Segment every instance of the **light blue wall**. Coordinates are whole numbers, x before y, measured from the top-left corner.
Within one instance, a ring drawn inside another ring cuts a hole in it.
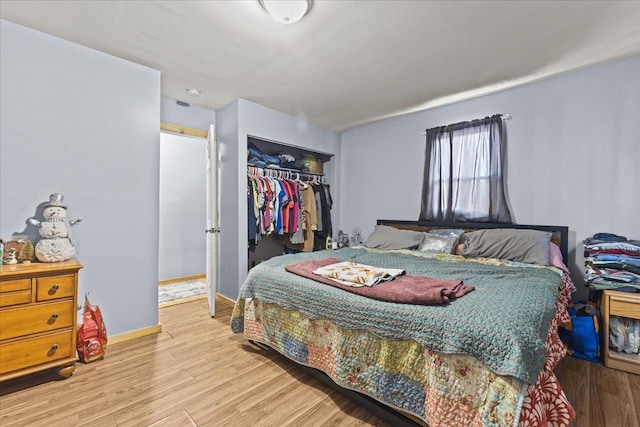
[[[158,213],[160,72],[3,20],[0,20],[0,206],[0,235],[5,236],[25,230],[25,221],[35,214],[37,205],[47,201],[50,193],[59,192],[65,195],[70,218],[82,218],[83,222],[74,229],[79,260],[84,266],[80,273],[80,296],[89,291],[91,301],[101,307],[110,336],[158,324],[157,292],[158,266]]]
[[[570,233],[568,264],[579,289],[578,297],[584,297],[587,291],[582,287],[584,272],[581,241],[597,232],[605,231],[640,239],[640,201],[637,188],[640,157],[640,57],[636,56],[585,69],[467,101],[402,116],[347,131],[341,135],[342,169],[340,208],[340,225],[347,230],[359,225],[366,237],[373,229],[378,218],[417,220],[419,216],[425,142],[423,134],[425,129],[500,113],[509,113],[514,117],[507,122],[508,136],[508,190],[515,221],[524,224],[569,225]]]
[[[238,99],[220,110],[216,111],[216,123],[222,158],[221,164],[222,174],[221,205],[220,270],[219,293],[233,300],[237,298],[239,289],[247,274],[247,221],[246,162],[247,136],[249,135],[334,155],[332,159],[325,164],[324,172],[331,186],[334,200],[339,196],[340,169],[339,134],[335,132],[305,121],[242,99]],[[334,224],[339,217],[339,207],[334,206],[332,217]],[[334,227],[336,236],[338,228]]]
[[[215,111],[193,105],[186,106],[178,105],[176,100],[165,97],[161,97],[161,121],[169,123],[208,131],[210,125],[215,123]]]
[[[162,132],[160,138],[159,245],[159,281],[206,274],[206,236],[204,231],[206,227],[206,139]]]
[[[238,99],[216,111],[216,132],[218,136],[220,167],[219,226],[221,230],[219,237],[218,278],[217,292],[232,299],[237,299],[238,287],[238,273],[239,257],[246,246],[246,239],[240,240],[238,236],[239,224],[238,204],[239,198],[237,191],[239,183],[239,171],[242,161],[246,162],[246,154],[239,158],[238,137]]]

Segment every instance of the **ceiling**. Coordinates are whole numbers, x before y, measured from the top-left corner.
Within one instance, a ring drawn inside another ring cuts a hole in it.
[[[473,97],[609,60],[640,54],[640,1],[363,1],[313,0],[311,10],[297,24],[283,25],[272,19],[256,0],[191,1],[17,1],[1,0],[0,17],[161,71],[162,95],[214,110],[218,109],[237,98],[243,98],[336,131],[341,131],[385,118]],[[199,88],[203,92],[197,99],[186,95],[186,88]]]

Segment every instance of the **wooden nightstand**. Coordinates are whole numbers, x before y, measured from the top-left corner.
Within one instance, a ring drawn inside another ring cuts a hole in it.
[[[76,351],[77,297],[78,271],[83,266],[75,260],[69,260],[64,262],[5,265],[0,266],[0,381],[6,380],[50,368],[56,368],[59,375],[65,378],[70,377],[75,370]]]
[[[612,315],[636,319],[640,319],[640,294],[628,293],[605,290],[602,297],[601,308],[603,344],[602,347],[604,358],[604,365],[608,367],[617,369],[633,373],[640,375],[640,354],[629,354],[622,352],[618,352],[609,348],[609,317]]]

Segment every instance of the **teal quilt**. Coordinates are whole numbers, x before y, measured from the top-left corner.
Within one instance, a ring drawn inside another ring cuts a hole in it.
[[[390,340],[412,340],[436,352],[473,357],[497,375],[508,376],[531,384],[535,382],[545,363],[546,341],[550,323],[556,313],[556,302],[563,278],[557,269],[512,262],[488,259],[472,260],[452,255],[423,253],[410,251],[379,251],[362,248],[346,248],[337,251],[304,253],[273,258],[253,268],[242,287],[230,324],[234,333],[244,332],[244,301],[254,299],[299,312],[310,320],[326,320],[345,330],[365,330],[374,336]],[[403,268],[407,274],[446,279],[462,279],[464,283],[476,287],[472,292],[448,304],[429,306],[388,303],[353,294],[285,271],[285,265],[307,259],[321,259],[329,256],[347,261],[387,268]]]

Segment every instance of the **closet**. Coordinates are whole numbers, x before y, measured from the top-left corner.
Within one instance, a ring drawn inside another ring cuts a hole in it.
[[[308,149],[252,136],[247,137],[247,239],[248,269],[270,258],[287,253],[306,252],[325,249],[328,240],[332,235],[331,210],[333,206],[330,183],[324,173],[324,163],[330,160],[332,155],[313,151]]]
[[[330,184],[334,202],[340,198],[340,135],[336,132],[265,107],[244,99],[238,99],[216,111],[215,119],[220,161],[219,176],[220,188],[218,201],[220,215],[219,256],[219,294],[234,301],[238,298],[240,288],[246,279],[249,269],[248,234],[247,155],[249,139],[263,152],[277,154],[280,149],[284,149],[297,159],[303,159],[305,154],[320,161],[316,164],[309,162],[310,167],[322,165],[326,182]],[[269,241],[263,238],[252,257],[257,262],[270,258],[269,252],[262,254],[258,252],[269,246]],[[331,214],[336,228],[340,210],[340,205],[335,202]],[[281,250],[282,246],[278,245],[277,249]]]

